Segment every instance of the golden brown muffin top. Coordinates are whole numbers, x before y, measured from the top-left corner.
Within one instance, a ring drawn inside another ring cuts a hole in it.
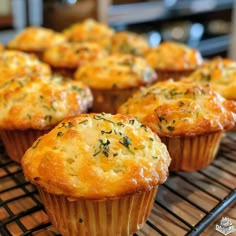
[[[132,97],[118,109],[118,112],[135,116],[140,121],[148,126],[160,136],[167,136],[171,137],[176,136],[189,136],[213,132],[231,128],[234,126],[236,119],[236,102],[226,100],[219,94],[208,87],[202,87],[199,85],[192,83],[178,81],[176,82],[170,80],[168,81],[159,82],[137,93]]]
[[[141,56],[149,49],[149,46],[147,40],[143,37],[142,36],[132,32],[124,31],[120,31],[122,32],[118,32],[113,35],[111,41],[111,45],[110,52],[113,53],[120,53],[131,54]]]
[[[20,77],[26,75],[33,75],[37,76],[38,75],[50,76],[51,72],[50,67],[46,64],[39,61],[37,57],[31,54],[24,53],[19,51],[9,50],[5,50],[1,52],[0,53],[0,84],[10,79]]]
[[[188,81],[191,81],[199,83],[204,85],[209,84],[214,90],[218,91],[221,95],[227,99],[229,99],[236,100],[236,62],[230,59],[217,57],[211,60],[205,62],[205,63],[189,76],[185,79]]]
[[[120,89],[133,88],[152,83],[157,77],[155,72],[148,64],[143,58],[137,57],[132,55],[124,54],[114,54],[103,58],[98,61],[88,64],[79,68],[76,72],[74,76],[76,80],[82,81],[90,87],[94,89]]]
[[[0,121],[0,129],[17,129],[21,130],[30,129],[48,129],[59,123],[62,119],[85,112],[91,106],[92,100],[92,96],[89,88],[80,82],[62,78],[58,76],[54,76],[50,79],[45,79],[41,77],[26,76],[12,79],[0,85],[0,108],[1,112]]]
[[[28,52],[39,52],[43,51],[50,46],[59,44],[66,41],[65,37],[60,33],[58,33],[50,29],[42,27],[28,27],[18,34],[7,44],[7,48],[11,49],[15,49]]]
[[[63,31],[64,36],[70,41],[85,42],[95,42],[105,47],[108,45],[110,41],[110,37],[114,34],[114,30],[106,25],[98,22],[93,19],[87,19],[83,21],[78,23],[73,24],[67,28]]]
[[[73,42],[75,43],[64,43],[50,47],[45,51],[43,57],[43,61],[47,62],[49,64],[54,67],[61,68],[72,68],[70,69],[76,68],[85,64],[93,61],[98,60],[107,55],[107,52],[98,44],[85,42],[79,43]]]
[[[160,141],[159,137],[148,128],[132,118],[119,114],[114,115],[102,113],[94,114],[83,114],[63,121],[47,134],[38,139],[25,154],[22,160],[22,165],[25,176],[34,184],[41,186],[50,193],[68,196],[71,200],[80,198],[91,199],[99,199],[114,198],[142,191],[147,191],[164,182],[167,178],[170,159],[166,146]]]
[[[164,41],[166,42],[163,42],[159,45],[155,47],[150,49],[146,54],[146,58],[149,63],[153,68],[173,71],[177,70],[178,71],[185,70],[194,69],[200,65],[200,63],[201,65],[203,60],[200,54],[197,50],[180,43],[168,41]]]

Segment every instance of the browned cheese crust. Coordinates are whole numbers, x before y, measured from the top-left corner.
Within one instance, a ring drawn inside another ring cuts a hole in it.
[[[180,71],[191,70],[195,69],[200,65],[202,64],[203,60],[200,53],[195,49],[189,47],[183,44],[169,41],[167,41],[163,42],[154,48],[152,48],[147,52],[145,57],[150,65],[154,68],[159,70],[176,71]]]
[[[50,47],[45,51],[43,57],[43,61],[47,62],[50,65],[56,68],[67,68],[72,69],[84,65],[88,63],[96,60],[100,60],[102,58],[107,55],[107,53],[99,44],[93,43],[83,42],[85,43],[64,43]]]
[[[150,84],[157,79],[155,72],[148,64],[144,59],[136,56],[125,54],[114,54],[103,58],[98,61],[88,64],[78,69],[75,74],[75,79],[83,82],[89,86],[94,89],[102,89],[106,90],[115,89],[121,89],[136,88],[142,85]]]
[[[138,34],[132,32],[124,31],[120,31],[122,32],[117,32],[112,36],[110,50],[111,53],[120,53],[131,54],[135,55],[142,56],[146,53],[149,48],[148,42],[145,38]]]
[[[50,29],[45,28],[41,27],[28,27],[18,34],[7,44],[7,48],[19,50],[27,52],[39,52],[43,51],[50,46],[59,44],[66,41],[65,37],[60,33],[58,33]]]
[[[199,85],[192,83],[178,81],[176,82],[170,80],[158,83],[137,93],[132,97],[118,109],[118,112],[133,115],[140,121],[153,129],[158,135],[163,136],[175,137],[178,136],[187,136],[198,135],[232,128],[235,122],[236,102],[226,100],[219,94],[208,87],[202,87]]]
[[[111,41],[111,38],[114,33],[114,30],[106,25],[98,22],[92,19],[87,19],[79,23],[76,23],[70,26],[63,31],[64,36],[70,41],[81,42],[95,42],[101,45],[106,48],[107,48]]]
[[[0,121],[0,129],[16,129],[20,130],[31,129],[49,129],[59,123],[62,119],[81,113],[86,112],[88,108],[92,106],[92,97],[90,89],[85,85],[78,81],[66,80],[59,76],[55,76],[50,79],[44,79],[44,77],[24,76],[14,79],[12,79],[0,85],[0,108],[1,112]]]
[[[133,194],[140,191],[149,191],[155,186],[164,182],[167,178],[170,159],[166,146],[160,141],[159,137],[148,128],[140,123],[136,120],[120,114],[113,115],[102,113],[95,114],[91,113],[77,116],[63,121],[51,131],[37,140],[25,154],[22,161],[22,165],[25,176],[34,184],[38,185],[50,193],[64,195],[72,200],[80,198],[91,199],[97,199],[116,198],[124,195]]]
[[[205,85],[209,84],[214,90],[218,91],[221,95],[227,99],[229,99],[236,100],[236,62],[230,59],[218,57],[207,61],[193,73],[186,78],[187,81],[191,81]]]
[[[37,57],[31,54],[28,54],[23,52],[11,50],[5,50],[1,52],[0,53],[0,84],[5,82],[13,78],[21,77],[22,76],[27,75],[44,76],[44,78],[49,77],[51,75],[51,71],[49,66],[47,64],[43,63],[37,59]]]

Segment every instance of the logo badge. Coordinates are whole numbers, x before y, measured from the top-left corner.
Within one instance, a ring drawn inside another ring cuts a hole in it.
[[[220,232],[221,233],[226,236],[227,235],[231,233],[236,232],[236,228],[233,224],[230,218],[226,217],[222,217],[221,221],[220,219],[220,224],[218,224],[220,225],[216,224],[216,231]]]

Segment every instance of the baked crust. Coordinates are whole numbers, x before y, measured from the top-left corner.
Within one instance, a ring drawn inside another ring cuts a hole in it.
[[[195,49],[189,47],[183,44],[175,42],[168,41],[164,41],[166,42],[163,42],[159,45],[153,48],[152,48],[147,52],[145,57],[148,62],[152,67],[158,69],[158,70],[179,71],[192,70],[198,67],[198,66],[202,64],[203,60],[200,53]]]
[[[44,52],[43,57],[43,61],[47,62],[50,65],[57,68],[67,68],[71,69],[76,68],[94,60],[98,60],[107,55],[107,52],[99,45],[95,43],[91,43],[85,42],[83,43],[64,43],[50,47]]]
[[[5,50],[1,52],[0,53],[0,84],[5,82],[13,78],[22,76],[27,75],[32,75],[32,74],[36,76],[38,75],[45,76],[50,76],[51,72],[50,67],[46,64],[39,61],[37,57],[31,54],[28,54],[23,52],[11,50]]]
[[[148,128],[132,118],[119,114],[114,115],[102,113],[81,114],[81,115],[67,119],[62,122],[47,134],[38,139],[25,154],[22,160],[22,165],[25,176],[34,184],[43,188],[50,193],[64,195],[70,198],[71,200],[80,198],[91,199],[98,199],[115,198],[126,195],[133,194],[137,192],[150,190],[157,185],[163,183],[167,178],[170,159],[166,146],[160,141],[159,137]]]
[[[66,41],[65,37],[60,33],[58,33],[50,29],[42,27],[27,27],[27,28],[22,31],[22,32],[18,34],[7,44],[7,48],[19,50],[27,52],[39,52],[43,51],[50,46],[54,45],[59,44]]]
[[[106,47],[110,44],[111,37],[114,33],[114,30],[106,25],[98,22],[92,19],[87,19],[79,23],[76,23],[70,26],[63,31],[64,36],[70,41],[83,42],[94,42],[98,43],[103,46]]]
[[[3,43],[2,45],[0,42],[0,51],[3,51],[4,49]]]
[[[226,100],[219,94],[208,87],[202,87],[199,85],[192,83],[178,81],[176,82],[170,80],[168,81],[159,82],[137,93],[132,97],[118,109],[118,112],[133,115],[139,120],[156,132],[160,136],[174,137],[179,136],[191,136],[214,132],[232,128],[235,122],[236,102]]]
[[[132,55],[124,54],[115,54],[105,57],[100,60],[86,65],[78,69],[75,74],[75,79],[81,81],[82,81],[90,87],[96,89],[102,89],[106,90],[115,89],[121,89],[138,87],[142,85],[151,84],[157,78],[155,72],[148,64],[144,59]]]
[[[120,32],[116,32],[112,37],[111,41],[111,45],[110,52],[113,53],[122,53],[136,55],[141,56],[145,54],[145,52],[150,48],[146,39],[140,35],[132,32],[126,31],[122,31]]]
[[[0,108],[1,112],[0,123],[0,129],[10,129],[8,130],[16,129],[20,130],[31,129],[49,129],[56,125],[63,119],[86,111],[92,104],[92,95],[90,89],[85,85],[77,81],[67,80],[55,75],[49,80],[42,77],[25,76],[10,80],[5,83],[0,85]]]
[[[186,80],[196,82],[205,85],[209,84],[214,90],[218,91],[221,95],[227,99],[229,99],[236,100],[236,62],[230,59],[217,57],[211,60],[206,61],[205,63],[194,72],[186,78]]]

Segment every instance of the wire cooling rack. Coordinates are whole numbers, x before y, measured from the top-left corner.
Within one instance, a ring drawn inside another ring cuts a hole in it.
[[[160,187],[151,213],[146,223],[142,229],[134,235],[141,236],[171,235],[176,236],[189,235],[193,236],[198,235],[223,235],[217,233],[215,229],[216,224],[220,222],[221,217],[227,217],[231,219],[236,227],[236,136],[232,134],[227,134],[223,139],[216,159],[210,166],[200,171],[189,173],[179,172],[175,173],[171,173],[166,183]],[[36,189],[30,183],[25,180],[20,166],[9,159],[5,153],[3,146],[0,145],[0,236],[24,236],[28,235],[45,236],[52,236],[59,235],[54,229],[49,221],[39,197]]]

